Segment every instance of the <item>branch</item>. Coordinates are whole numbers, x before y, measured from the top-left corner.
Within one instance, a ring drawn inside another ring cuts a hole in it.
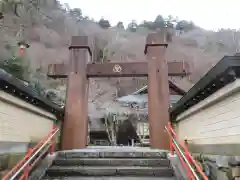
[[[109,141],[111,144],[112,146],[113,142],[109,131],[108,120],[108,118],[105,117],[104,120],[105,118],[105,123],[104,121],[106,129],[108,136]]]

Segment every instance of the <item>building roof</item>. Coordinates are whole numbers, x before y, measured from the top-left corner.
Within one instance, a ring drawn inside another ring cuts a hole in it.
[[[136,103],[137,104],[143,104],[148,102],[148,95],[146,94],[129,94],[131,95],[124,96],[117,99],[118,102],[126,104]],[[182,96],[180,95],[170,95],[170,98],[171,104],[177,103],[176,102],[181,99]]]
[[[238,78],[240,77],[240,56],[236,55],[234,56],[225,56],[208,72],[177,102],[170,111],[172,120],[173,118],[174,120],[177,116],[196,104],[208,97],[214,93],[221,88],[234,81]]]
[[[145,86],[133,93],[125,96],[123,96],[117,99],[117,100],[120,104],[125,105],[132,107],[132,106],[141,107],[140,109],[143,109],[146,114],[147,112],[147,108],[146,104],[148,104],[148,90],[147,86]],[[181,89],[171,81],[169,79],[169,88],[171,88],[179,94],[180,95],[170,95],[170,100],[171,104],[173,104],[177,102],[177,101],[181,99],[181,98],[185,93],[185,91]]]
[[[63,115],[63,108],[59,107],[58,105],[47,99],[39,96],[37,92],[33,89],[27,85],[22,81],[12,76],[12,75],[1,69],[0,70],[0,88],[1,90],[26,102],[42,109],[50,113],[54,114],[58,117],[62,117]]]
[[[174,83],[170,80],[169,81],[169,88],[171,88],[175,91],[180,95],[185,95],[186,92],[182,89],[179,87]],[[145,86],[133,93],[134,95],[139,94],[147,94],[148,92],[148,90],[147,85]]]

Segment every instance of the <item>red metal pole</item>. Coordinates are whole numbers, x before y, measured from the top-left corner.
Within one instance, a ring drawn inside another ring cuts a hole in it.
[[[167,127],[167,131],[169,135],[171,140],[170,143],[171,143],[170,146],[170,150],[173,150],[171,151],[173,154],[174,149],[181,163],[186,171],[186,173],[188,180],[192,180],[193,176],[191,171],[189,167],[187,165],[185,161],[181,155],[178,149],[178,148],[175,147],[175,143],[174,145],[172,138],[175,136],[171,133],[171,127],[170,122],[168,126],[165,127]]]
[[[170,153],[173,157],[174,153],[174,150],[172,138],[170,138]]]
[[[29,165],[26,165],[25,169],[24,167],[24,180],[28,180],[29,170]]]
[[[48,135],[41,140],[33,149],[29,148],[27,152],[25,157],[12,168],[2,179],[3,180],[8,180],[12,175],[17,170],[31,157],[32,153],[36,151],[52,134],[53,132],[52,130]],[[24,174],[20,179],[20,180],[24,178]]]
[[[186,173],[188,180],[192,180],[193,176],[192,177],[192,173],[190,169],[187,165],[180,153],[176,147],[176,152],[178,156],[178,158],[179,158],[181,163],[186,171]]]
[[[170,137],[170,153],[173,157],[174,153],[174,146],[172,138],[172,134]],[[170,133],[169,127],[170,129],[170,123],[168,123],[168,126],[166,126]]]
[[[50,150],[50,154],[54,153],[55,147],[55,140],[54,135],[51,139],[51,140],[50,144],[51,142]],[[56,125],[54,123],[52,129],[53,129],[52,134],[54,133],[56,129]]]
[[[171,134],[173,134],[173,135],[182,147],[184,151],[186,156],[188,157],[189,161],[190,162],[195,166],[197,171],[200,173],[204,180],[208,180],[208,178],[204,173],[202,169],[199,165],[194,159],[191,155],[185,143],[184,143],[179,140],[177,135],[171,127],[170,130]],[[172,126],[170,125],[169,125],[170,127]]]
[[[25,50],[24,48],[20,48],[20,55],[23,56],[24,56]]]
[[[27,164],[24,169],[23,171],[24,175],[24,180],[28,180],[29,173],[30,167],[30,166],[31,165]],[[31,154],[33,150],[31,149],[33,148],[28,148],[27,153],[29,156]]]

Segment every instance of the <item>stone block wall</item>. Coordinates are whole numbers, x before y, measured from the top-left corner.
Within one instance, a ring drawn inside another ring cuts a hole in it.
[[[0,90],[0,172],[13,167],[21,158],[23,158],[27,151],[28,147],[39,142],[41,140],[52,130],[53,122],[57,118],[52,114],[47,112],[31,104],[30,104]],[[59,135],[56,140],[59,141]]]

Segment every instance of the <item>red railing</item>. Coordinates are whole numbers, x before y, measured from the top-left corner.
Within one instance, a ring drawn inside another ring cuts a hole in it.
[[[199,165],[194,159],[190,153],[185,143],[180,141],[177,135],[173,129],[170,123],[165,128],[168,133],[170,137],[170,150],[172,155],[174,154],[174,150],[175,151],[181,163],[186,170],[186,175],[187,173],[188,180],[208,180],[208,178],[204,173],[202,169]]]
[[[31,171],[39,161],[42,158],[48,153],[52,154],[54,151],[54,137],[58,131],[59,130],[54,124],[51,132],[44,138],[33,148],[32,149],[28,149],[28,151],[25,157],[10,170],[2,179],[3,180],[16,180],[14,179],[21,180],[28,180],[29,174]]]

